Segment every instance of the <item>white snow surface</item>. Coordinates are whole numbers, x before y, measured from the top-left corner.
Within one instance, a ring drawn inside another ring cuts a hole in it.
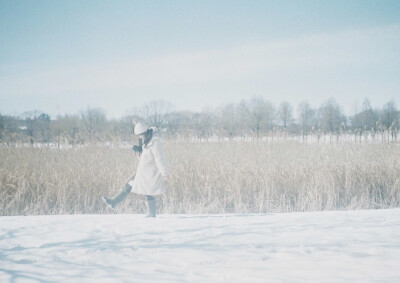
[[[293,281],[332,282],[388,281],[400,282],[400,209],[381,210],[239,215],[161,215],[154,219],[136,215],[117,214],[107,215],[77,215],[0,217],[0,282],[270,282]]]

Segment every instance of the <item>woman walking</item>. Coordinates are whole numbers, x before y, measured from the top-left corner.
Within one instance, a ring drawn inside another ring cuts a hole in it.
[[[155,128],[150,128],[142,122],[135,122],[134,134],[139,136],[139,140],[144,142],[143,144],[139,143],[139,146],[135,146],[134,150],[139,153],[140,157],[138,167],[136,173],[128,179],[126,183],[120,192],[112,198],[110,199],[103,196],[102,199],[110,208],[114,209],[116,205],[120,203],[131,192],[146,196],[148,208],[148,213],[147,217],[156,217],[156,200],[155,196],[163,194],[165,191],[165,183],[168,173],[165,158],[163,152],[160,138],[157,133]]]

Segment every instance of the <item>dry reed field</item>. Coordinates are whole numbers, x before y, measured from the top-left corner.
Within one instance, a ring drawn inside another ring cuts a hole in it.
[[[385,208],[400,207],[400,143],[362,144],[306,144],[287,142],[274,144],[259,142],[220,142],[212,143],[164,142],[164,149],[170,172],[166,195],[158,197],[158,208],[160,213],[252,213]],[[135,170],[138,160],[132,150],[115,146],[110,147],[92,145],[73,149],[60,149],[21,147],[0,147],[0,215],[61,214],[88,213],[113,213],[99,200],[102,194],[110,196],[117,192],[124,182]],[[146,209],[143,196],[132,194],[114,212],[119,213],[144,213]]]

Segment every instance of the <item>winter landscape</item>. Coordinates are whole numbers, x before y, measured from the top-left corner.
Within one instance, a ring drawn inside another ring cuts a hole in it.
[[[75,148],[4,146],[0,148],[2,191],[0,226],[0,282],[245,282],[286,281],[343,282],[366,281],[398,281],[400,277],[398,266],[400,261],[400,215],[399,204],[400,148],[398,143],[351,143],[306,144],[289,142],[228,142],[164,142],[165,153],[170,169],[166,195],[158,198],[158,217],[153,219],[145,218],[146,206],[143,196],[131,195],[113,212],[100,201],[101,195],[113,195],[123,183],[124,179],[136,168],[138,159],[131,149],[123,146],[89,146]]]
[[[400,4],[399,0],[322,0],[318,1],[226,0],[132,0],[10,1],[0,0],[0,283],[55,282],[400,282]]]

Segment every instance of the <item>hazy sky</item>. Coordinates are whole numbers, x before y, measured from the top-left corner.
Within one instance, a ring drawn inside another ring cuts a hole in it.
[[[392,98],[400,108],[400,1],[369,0],[321,1],[205,1],[98,1],[6,1],[0,0],[0,114],[17,115],[28,110],[40,110],[53,115],[69,113],[74,114],[88,106],[104,108],[109,117],[119,117],[128,114],[129,110],[153,100],[168,100],[179,110],[200,111],[205,108],[219,106],[260,95],[276,104],[286,99],[295,107],[304,99],[316,107],[333,96],[349,115],[367,96],[374,107],[381,107]]]

